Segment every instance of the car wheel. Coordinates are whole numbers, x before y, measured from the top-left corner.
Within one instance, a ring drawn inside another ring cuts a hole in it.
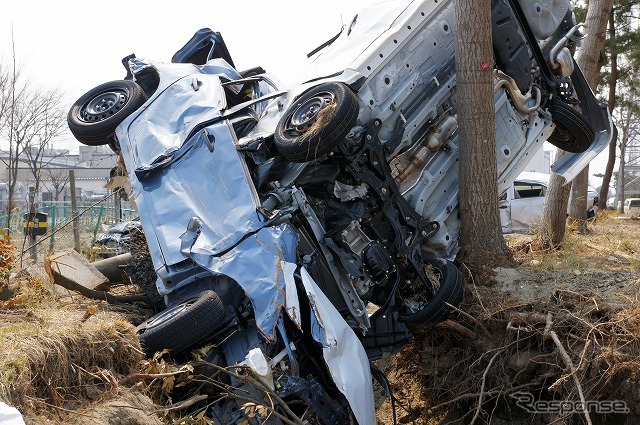
[[[116,128],[121,122],[146,102],[147,98],[143,90],[137,83],[127,80],[119,80],[106,83],[96,87],[83,95],[74,103],[68,113],[67,120],[69,128],[74,137],[82,143],[91,146],[105,145],[111,142]]]
[[[585,151],[589,148],[595,137],[595,133],[587,119],[574,108],[557,98],[552,98],[548,110],[552,114],[552,119],[556,127],[551,135],[548,139],[548,142],[561,149],[573,153],[580,153]]]
[[[464,279],[458,268],[451,261],[440,259],[430,259],[425,262],[431,265],[431,272],[427,273],[434,286],[435,295],[432,300],[425,297],[426,290],[420,291],[421,285],[408,285],[399,287],[397,294],[398,299],[399,319],[410,327],[441,322],[447,318],[453,309],[448,304],[458,307],[462,301],[464,289]]]
[[[287,110],[277,126],[274,135],[275,144],[282,155],[287,159],[294,162],[304,162],[313,160],[331,151],[348,133],[355,124],[359,109],[356,96],[345,84],[331,82],[318,85],[310,89],[298,98]]]
[[[138,326],[136,332],[139,340],[147,356],[151,357],[154,353],[166,349],[170,349],[172,354],[180,353],[202,341],[221,325],[225,316],[225,311],[223,303],[215,291],[209,290],[202,293],[195,297],[160,312]]]

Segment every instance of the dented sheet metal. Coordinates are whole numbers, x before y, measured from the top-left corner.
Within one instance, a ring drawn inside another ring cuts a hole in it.
[[[247,180],[248,176],[234,144],[234,137],[227,121],[202,129],[154,167],[130,177],[145,233],[156,236],[158,244],[149,244],[154,264],[176,264],[186,259],[181,252],[180,236],[184,233],[191,218],[195,216],[202,222],[200,236],[191,248],[193,252],[208,255],[217,255],[235,245],[247,234],[257,231],[264,225],[256,210],[257,198]],[[155,139],[155,134],[140,132],[134,140],[134,147],[142,149],[148,139]]]
[[[296,263],[285,262],[283,266],[284,277],[286,286],[286,311],[290,318],[296,325],[298,329],[302,329],[299,300],[296,286],[294,274],[297,268]]]
[[[219,75],[190,74],[185,76],[170,86],[143,110],[138,118],[130,125],[128,130],[132,156],[134,163],[132,169],[137,171],[142,168],[149,167],[161,158],[169,155],[180,148],[190,135],[194,128],[202,123],[220,117],[226,103]]]
[[[292,228],[286,225],[271,227],[265,227],[241,241],[233,250],[218,256],[214,256],[209,252],[200,248],[182,251],[184,255],[190,257],[199,265],[210,271],[215,275],[225,275],[235,280],[243,289],[251,300],[255,314],[256,324],[266,338],[270,341],[275,335],[275,329],[285,303],[285,291],[287,286],[284,267],[285,262],[295,262],[295,254],[297,238]],[[196,239],[194,246],[199,245],[199,241],[205,234],[201,233]]]
[[[313,280],[304,266],[301,270],[302,282],[311,305],[312,317],[312,335],[315,341],[322,345],[323,355],[332,377],[338,388],[347,399],[359,424],[376,424],[371,373],[367,356],[361,342],[330,301]]]

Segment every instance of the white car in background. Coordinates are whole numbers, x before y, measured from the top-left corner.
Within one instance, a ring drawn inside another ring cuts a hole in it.
[[[635,215],[640,215],[640,198],[629,198],[625,200],[624,206],[625,210],[625,214],[630,215],[637,216]]]
[[[534,172],[523,172],[518,177],[507,189],[501,196],[499,201],[501,224],[503,233],[522,232],[528,232],[541,223],[545,198],[550,178],[549,174]],[[588,217],[593,217],[597,209],[597,190],[589,185],[587,197],[587,211]],[[571,198],[568,205],[571,206]]]

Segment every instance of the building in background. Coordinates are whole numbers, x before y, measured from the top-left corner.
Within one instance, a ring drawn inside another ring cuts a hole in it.
[[[45,150],[41,164],[43,165],[41,175],[40,188],[36,198],[39,204],[52,204],[58,202],[67,202],[71,200],[71,192],[69,188],[69,170],[73,169],[75,173],[77,199],[84,203],[95,201],[105,196],[108,192],[105,186],[110,178],[112,169],[116,166],[118,158],[108,146],[87,146],[81,145],[77,154],[71,153],[67,150],[49,149]],[[35,179],[29,167],[26,155],[21,155],[18,159],[18,169],[14,194],[14,206],[21,209],[26,208],[27,202],[28,188],[35,185]],[[0,201],[2,205],[2,211],[6,211],[6,204],[8,200],[9,175],[7,151],[0,151]]]
[[[523,171],[524,172],[534,172],[547,174],[551,174],[551,167],[553,150],[549,149],[544,149],[548,146],[544,146],[535,153]]]

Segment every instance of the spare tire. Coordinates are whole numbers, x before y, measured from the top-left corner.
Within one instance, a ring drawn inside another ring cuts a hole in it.
[[[151,357],[154,353],[168,348],[172,354],[178,354],[192,347],[207,338],[222,324],[225,317],[225,311],[223,303],[215,291],[209,290],[203,292],[196,296],[181,303],[171,307],[155,315],[138,326],[136,332],[141,345],[147,356]]]
[[[348,133],[355,124],[359,109],[357,98],[350,88],[343,83],[329,82],[313,87],[301,95],[287,110],[277,126],[274,135],[275,144],[281,154],[287,159],[294,162],[305,162],[313,160],[331,151]]]
[[[143,105],[146,101],[147,97],[143,90],[137,83],[127,80],[118,80],[99,85],[82,96],[74,103],[69,111],[67,118],[68,125],[71,132],[77,140],[84,144],[92,146],[104,145],[111,142],[116,128],[126,118]]]

